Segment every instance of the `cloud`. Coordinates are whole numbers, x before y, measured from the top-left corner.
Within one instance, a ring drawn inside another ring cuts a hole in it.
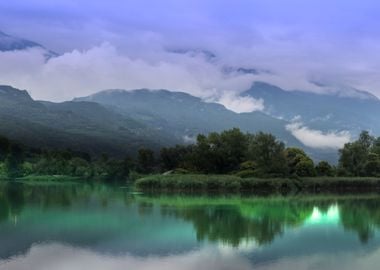
[[[0,270],[41,269],[51,269],[53,264],[55,269],[91,269],[95,270],[106,269],[124,270],[125,269],[136,269],[147,270],[151,269],[164,270],[175,270],[177,269],[190,270],[199,268],[204,269],[236,269],[247,270],[252,269],[252,263],[246,258],[237,252],[237,247],[228,253],[216,247],[201,247],[195,250],[176,254],[168,256],[158,256],[153,254],[149,256],[143,257],[135,256],[128,254],[109,255],[100,253],[94,250],[59,244],[36,244],[31,247],[25,255],[18,255],[8,260],[0,260]]]
[[[182,137],[184,138],[183,139],[184,143],[189,144],[195,144],[197,139],[196,137],[186,135]]]
[[[254,76],[250,74],[241,74],[237,73],[225,74],[222,69],[222,64],[208,61],[203,54],[181,54],[169,52],[162,48],[150,48],[144,56],[119,52],[115,47],[108,43],[83,51],[75,50],[50,59],[46,61],[43,50],[36,48],[23,51],[0,52],[0,83],[9,84],[15,87],[29,90],[33,98],[57,101],[67,100],[80,96],[88,95],[104,89],[124,89],[128,90],[141,88],[179,90],[209,100],[219,102],[236,111],[243,112],[262,109],[262,102],[249,98],[238,97],[238,93],[250,87]]]
[[[237,96],[235,93],[231,92],[226,92],[228,93],[224,93],[222,97],[217,101],[222,104],[226,107],[226,108],[239,113],[257,111],[263,111],[265,106],[264,105],[264,100],[262,99],[255,99],[251,97],[247,96],[241,97],[243,96]]]
[[[345,143],[347,143],[351,140],[351,136],[349,132],[345,131],[335,132],[336,131],[324,132],[317,130],[311,129],[303,125],[299,118],[296,118],[294,121],[286,126],[286,129],[291,132],[293,136],[294,136],[306,146],[313,148],[324,149],[338,149],[343,147]]]
[[[380,4],[370,0],[364,0],[359,2],[338,0],[324,3],[318,0],[284,0],[284,4],[279,7],[278,1],[244,0],[229,1],[225,0],[194,0],[189,2],[169,0],[155,1],[148,0],[134,1],[79,1],[57,0],[53,4],[45,0],[16,1],[0,3],[0,24],[5,32],[36,41],[53,51],[62,52],[62,56],[29,72],[34,76],[11,69],[1,76],[2,81],[16,81],[15,77],[20,76],[18,84],[29,89],[32,84],[33,94],[58,100],[85,93],[92,93],[103,88],[165,88],[185,91],[203,98],[223,99],[230,108],[246,110],[257,107],[252,101],[235,99],[242,90],[249,87],[253,80],[268,82],[289,90],[296,89],[304,91],[342,93],[349,96],[358,94],[352,88],[367,90],[380,96],[380,23],[377,15],[380,9]],[[245,68],[270,71],[257,74],[227,74],[220,71],[226,67]],[[209,51],[215,56],[211,62],[200,54],[185,54],[171,53],[165,49],[177,50],[190,49],[197,51]],[[9,59],[1,65],[12,65],[21,61]],[[48,75],[58,80],[54,87]],[[324,87],[316,85],[313,81],[332,86]],[[233,92],[222,97],[226,91]],[[58,69],[62,74],[55,74]]]

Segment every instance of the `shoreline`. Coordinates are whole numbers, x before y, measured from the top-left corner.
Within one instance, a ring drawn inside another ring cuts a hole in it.
[[[380,178],[358,177],[319,177],[294,179],[286,178],[270,178],[266,179],[260,178],[241,178],[231,175],[151,175],[137,180],[134,185],[137,190],[145,192],[153,192],[157,191],[161,192],[176,193],[208,192],[213,193],[244,193],[263,194],[278,193],[282,194],[313,193],[350,193],[355,194],[375,192],[380,192]]]

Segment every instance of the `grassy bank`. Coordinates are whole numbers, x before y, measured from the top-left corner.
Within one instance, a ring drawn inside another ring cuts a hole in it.
[[[18,178],[16,180],[28,182],[28,181],[35,182],[76,182],[81,180],[81,178],[80,177],[76,177],[64,175],[29,175],[24,177]]]
[[[359,178],[335,177],[288,179],[270,179],[248,178],[241,178],[231,175],[153,175],[136,180],[135,187],[139,190],[147,192],[152,191],[185,192],[240,192],[263,193],[285,193],[308,192],[312,193],[321,192],[367,192],[380,190],[380,178]]]
[[[64,175],[30,175],[22,177],[12,178],[10,178],[6,176],[1,176],[0,174],[0,181],[4,181],[33,182],[45,182],[47,183],[52,182],[56,183],[71,182],[83,182],[83,179],[79,177],[76,177]]]

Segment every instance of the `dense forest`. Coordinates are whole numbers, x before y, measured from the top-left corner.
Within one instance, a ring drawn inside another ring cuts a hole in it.
[[[178,145],[173,147],[163,148],[158,152],[148,149],[140,149],[136,158],[126,157],[122,159],[109,158],[106,154],[98,156],[91,156],[87,153],[79,152],[69,149],[65,150],[37,149],[28,147],[4,137],[0,137],[0,177],[5,178],[16,178],[34,175],[60,175],[108,181],[135,179],[140,175],[163,173],[185,174],[189,173],[206,174],[230,174],[241,177],[276,178],[328,176],[353,176],[380,176],[380,138],[374,138],[364,131],[360,134],[358,140],[348,143],[339,151],[340,157],[338,165],[334,167],[324,160],[316,164],[301,148],[288,148],[273,135],[260,132],[255,134],[245,133],[236,128],[218,133],[211,133],[207,135],[198,135],[196,142],[190,145]]]

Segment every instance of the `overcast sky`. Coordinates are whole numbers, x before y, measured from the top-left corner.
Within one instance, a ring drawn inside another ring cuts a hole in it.
[[[64,100],[93,93],[102,89],[117,88],[129,89],[138,88],[164,88],[184,91],[209,100],[219,101],[237,111],[261,110],[264,105],[259,101],[238,97],[239,92],[246,90],[255,79],[270,82],[289,90],[296,89],[308,91],[349,91],[349,86],[369,91],[380,97],[380,2],[375,0],[350,1],[346,0],[135,0],[110,0],[106,1],[84,0],[14,0],[0,2],[0,30],[9,34],[39,42],[49,49],[61,53],[59,57],[46,61],[39,50],[0,53],[0,83],[5,83],[29,90],[36,99]],[[225,71],[241,67],[260,70],[258,75]],[[310,82],[317,82],[330,86],[321,88]],[[193,50],[182,55],[185,50]],[[201,53],[202,49],[211,53]]]

